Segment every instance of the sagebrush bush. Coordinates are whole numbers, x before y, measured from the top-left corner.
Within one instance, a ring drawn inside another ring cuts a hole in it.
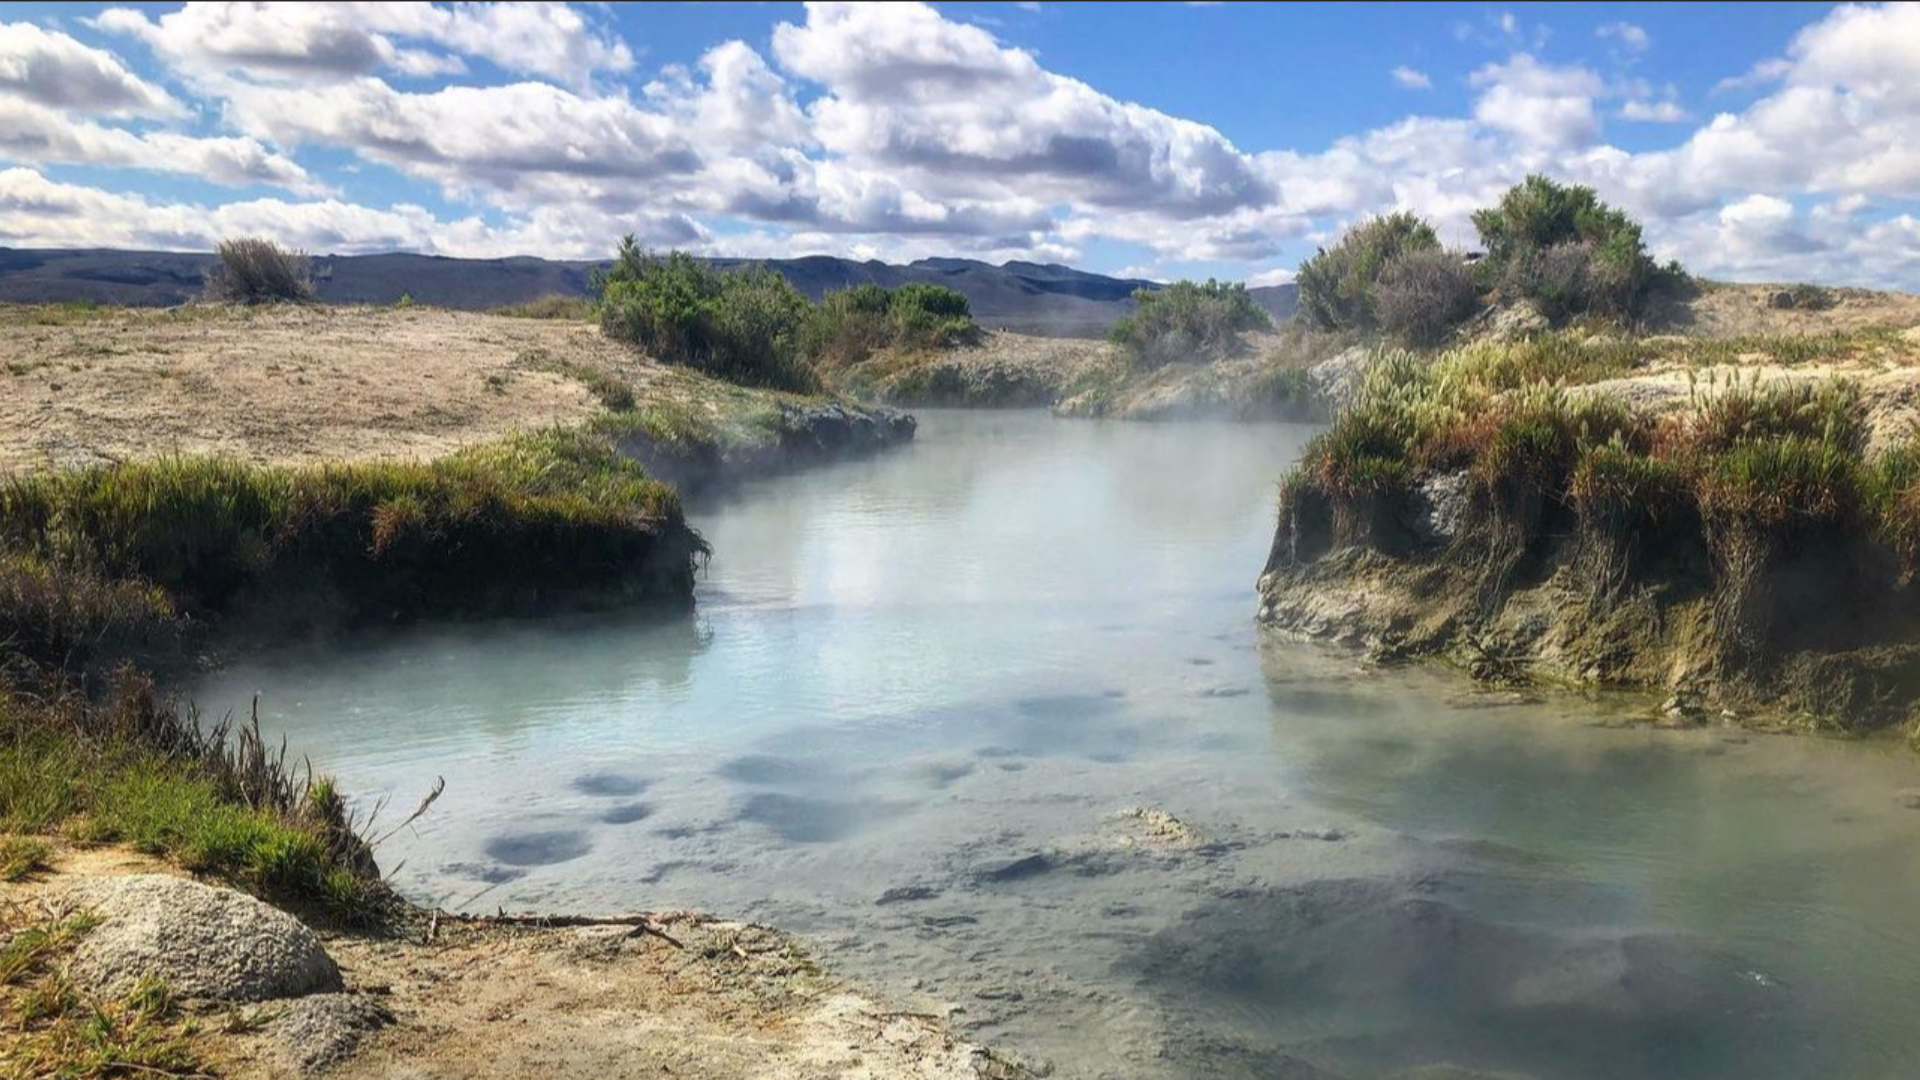
[[[1646,253],[1640,225],[1621,211],[1601,201],[1591,187],[1561,184],[1534,174],[1507,191],[1496,206],[1475,211],[1472,219],[1486,250],[1479,269],[1484,282],[1510,300],[1530,300],[1555,320],[1588,313],[1624,318],[1638,314],[1659,271]]]
[[[216,301],[249,304],[310,301],[316,297],[307,253],[285,249],[270,239],[255,237],[224,239],[216,248],[217,263],[208,272],[206,286],[207,297]]]
[[[1205,284],[1182,280],[1157,290],[1139,289],[1133,293],[1134,311],[1116,322],[1109,334],[1111,340],[1127,349],[1137,363],[1155,368],[1172,362],[1203,361],[1236,354],[1244,348],[1243,333],[1272,328],[1271,318],[1242,284],[1208,280]]]
[[[1430,224],[1408,211],[1369,219],[1347,230],[1331,248],[1323,248],[1301,265],[1298,275],[1298,318],[1316,328],[1326,330],[1372,330],[1380,325],[1374,290],[1391,265],[1410,254],[1440,251],[1439,238]]]
[[[657,257],[642,252],[630,236],[622,240],[614,265],[594,278],[602,329],[611,337],[634,343],[661,361],[694,366],[731,382],[806,393],[820,389],[819,367],[855,365],[884,348],[933,349],[970,342],[978,332],[965,295],[943,286],[911,282],[892,291],[870,283],[828,293],[821,304],[813,304],[780,273],[761,263],[722,272],[680,251]]]
[[[1478,294],[1469,268],[1459,255],[1434,248],[1409,252],[1389,262],[1381,273],[1372,293],[1372,308],[1380,328],[1407,346],[1430,347],[1439,344],[1453,328],[1473,315],[1478,305]]]

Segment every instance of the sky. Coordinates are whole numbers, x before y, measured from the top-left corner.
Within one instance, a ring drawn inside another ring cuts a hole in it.
[[[1433,4],[925,3],[367,4],[366,3],[0,4],[0,245],[210,249],[222,236],[265,235],[318,254],[403,250],[458,256],[605,257],[625,232],[654,248],[759,258],[827,254],[901,262],[931,256],[1032,260],[1157,279],[1215,276],[1264,284],[1288,281],[1299,262],[1365,216],[1408,209],[1430,217],[1448,244],[1472,248],[1471,212],[1532,171],[1591,186],[1641,219],[1654,254],[1716,278],[1798,280],[1920,290],[1920,4]]]

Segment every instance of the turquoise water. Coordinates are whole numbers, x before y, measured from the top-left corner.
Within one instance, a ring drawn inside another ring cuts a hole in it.
[[[690,514],[716,548],[691,619],[599,618],[414,630],[340,647],[259,656],[196,689],[203,708],[240,711],[258,691],[264,722],[395,820],[442,774],[448,792],[427,818],[387,840],[378,854],[410,896],[454,908],[602,911],[691,905],[806,933],[835,968],[915,1007],[950,1008],[960,1029],[1076,1077],[1530,1076],[1543,1078],[1912,1077],[1920,1050],[1907,999],[1920,981],[1920,813],[1904,806],[1920,779],[1912,757],[1890,746],[1617,726],[1644,702],[1481,695],[1443,671],[1365,668],[1356,657],[1259,632],[1252,586],[1270,540],[1276,479],[1311,431],[1297,426],[1101,424],[1023,414],[934,412],[911,449],[750,487]],[[1197,830],[1199,843],[1166,846],[1116,811],[1160,807]]]

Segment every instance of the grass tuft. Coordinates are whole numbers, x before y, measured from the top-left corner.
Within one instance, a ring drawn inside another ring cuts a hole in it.
[[[28,836],[0,836],[0,880],[16,884],[50,868],[51,846],[44,839]]]
[[[6,921],[6,944],[0,947],[0,1030],[5,1033],[6,1049],[0,1053],[0,1078],[11,1080],[120,1080],[142,1077],[209,1078],[209,1065],[193,1043],[199,1025],[182,1015],[168,986],[149,975],[115,998],[95,998],[80,991],[65,972],[65,964],[79,942],[98,922],[87,913],[60,920],[24,920],[16,910]]]

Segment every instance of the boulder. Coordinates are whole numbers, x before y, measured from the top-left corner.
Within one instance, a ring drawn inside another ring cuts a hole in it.
[[[90,911],[101,920],[78,945],[71,968],[76,982],[103,995],[123,992],[144,976],[158,976],[180,997],[232,1002],[249,1002],[295,997],[342,988],[340,972],[314,933],[297,919],[240,892],[165,875],[136,875],[87,879],[65,890],[61,904],[67,911]]]

